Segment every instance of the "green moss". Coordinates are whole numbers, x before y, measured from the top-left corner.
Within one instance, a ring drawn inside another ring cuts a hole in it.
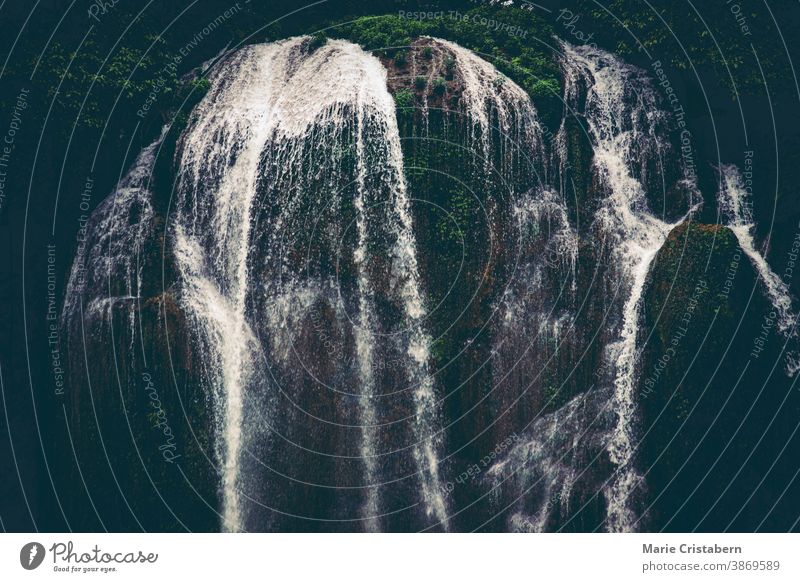
[[[346,23],[333,29],[337,35],[362,45],[366,50],[385,50],[389,47],[403,47],[409,45],[413,39],[428,33],[429,27],[427,23],[423,23],[415,20],[405,19],[392,15],[359,18],[352,22]]]
[[[711,224],[683,224],[673,229],[653,263],[643,304],[642,353],[637,391],[642,439],[639,445],[641,467],[649,467],[648,487],[665,494],[656,497],[651,515],[655,526],[682,531],[697,520],[691,511],[675,519],[686,505],[685,492],[701,485],[723,488],[730,479],[726,468],[749,466],[740,476],[748,482],[741,490],[750,490],[764,484],[763,475],[769,473],[769,462],[750,467],[753,446],[742,446],[737,437],[749,433],[754,439],[769,429],[774,410],[782,404],[788,383],[773,367],[780,361],[783,342],[767,339],[763,354],[754,357],[751,351],[760,336],[765,317],[772,309],[754,270],[730,229]],[[764,412],[751,413],[759,405]]]
[[[395,55],[394,59],[394,63],[397,67],[401,68],[405,67],[408,61],[407,55],[407,51],[398,51]]]
[[[448,55],[445,59],[444,62],[446,74],[446,78],[449,80],[453,80],[456,62],[453,56]]]
[[[666,342],[695,292],[698,282],[702,280],[707,285],[709,292],[705,313],[709,316],[727,307],[725,297],[717,294],[724,284],[738,246],[735,236],[730,230],[722,226],[692,223],[685,223],[674,229],[657,255],[651,277],[653,288],[650,312],[656,315],[660,314],[659,336]]]
[[[438,227],[439,236],[445,241],[456,242],[460,241],[470,230],[470,226],[476,210],[476,200],[470,193],[459,191],[452,194],[449,199],[449,203],[450,216],[439,222]]]
[[[524,87],[534,100],[547,99],[551,99],[555,96],[559,96],[560,88],[558,81],[551,79],[529,79],[527,83],[524,83]]]
[[[447,86],[447,82],[443,77],[439,77],[434,80],[433,85],[433,92],[437,95],[441,95],[445,93]]]
[[[626,58],[642,54],[637,41],[651,54],[659,55],[660,60],[677,70],[696,68],[714,72],[714,77],[727,91],[732,100],[745,93],[761,93],[765,82],[772,88],[781,87],[792,92],[791,75],[784,75],[785,66],[778,56],[784,52],[777,29],[769,25],[772,19],[768,9],[753,3],[743,10],[745,22],[750,25],[745,35],[729,13],[726,18],[717,17],[711,5],[707,7],[700,5],[691,8],[666,0],[657,0],[647,3],[636,0],[611,0],[603,6],[592,0],[577,0],[576,14],[582,12],[587,20],[592,22],[596,40]],[[787,10],[788,22],[785,26],[797,25],[797,14],[789,15]],[[675,38],[691,38],[692,42],[676,43]],[[753,57],[752,46],[758,47],[758,60]]]
[[[326,44],[328,39],[327,35],[323,32],[318,32],[313,35],[309,46],[312,51],[322,47]]]
[[[398,110],[403,110],[410,109],[414,107],[414,97],[410,90],[405,89],[401,89],[395,93],[394,98],[395,98],[396,106]]]
[[[471,21],[474,16],[483,17],[518,27],[529,36],[548,37],[553,34],[552,27],[531,11],[507,6],[483,6],[466,12],[467,21],[444,18],[422,21],[402,18],[392,15],[364,17],[331,28],[336,35],[356,43],[380,56],[400,55],[395,50],[402,51],[416,39],[422,36],[439,37],[454,41],[491,61],[503,74],[517,83],[530,94],[545,119],[560,115],[560,70],[552,55],[540,48],[536,43],[526,42],[504,30],[495,30]],[[445,59],[445,80],[452,80],[456,63],[452,56]],[[421,54],[426,60],[431,58],[432,50],[426,46]],[[425,88],[420,79],[414,82],[418,89]]]

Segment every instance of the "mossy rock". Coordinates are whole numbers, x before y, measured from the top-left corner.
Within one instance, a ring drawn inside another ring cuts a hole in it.
[[[779,514],[770,514],[769,506],[781,498],[784,482],[763,482],[771,461],[778,458],[796,423],[798,396],[787,391],[791,381],[784,375],[781,348],[785,340],[771,331],[765,351],[755,358],[751,353],[765,317],[772,309],[757,275],[732,231],[718,225],[684,223],[672,230],[652,266],[644,299],[638,391],[641,439],[638,461],[652,500],[647,529],[720,531],[725,528],[752,531],[766,518],[764,527],[784,530],[792,524],[783,524]],[[757,501],[747,501],[751,494],[758,489]],[[770,440],[761,439],[769,432]],[[786,415],[774,414],[782,409]]]

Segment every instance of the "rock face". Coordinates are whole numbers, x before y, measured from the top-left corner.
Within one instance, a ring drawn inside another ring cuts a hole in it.
[[[174,289],[174,270],[163,240],[163,219],[159,214],[154,169],[157,156],[167,134],[166,129],[163,136],[141,153],[116,190],[93,212],[73,267],[62,317],[68,357],[71,401],[67,415],[79,461],[78,465],[65,458],[59,465],[75,488],[66,498],[72,528],[87,531],[210,531],[219,527],[207,504],[215,504],[217,476],[207,457],[212,427],[208,399],[197,376],[197,360],[184,311],[177,302]],[[196,494],[186,495],[190,483]]]
[[[108,529],[294,531],[620,531],[690,527],[698,507],[680,504],[714,451],[747,457],[750,441],[725,449],[737,424],[726,416],[711,439],[700,438],[730,394],[743,415],[754,389],[731,391],[731,373],[714,373],[715,364],[748,351],[753,338],[736,330],[743,314],[751,331],[769,305],[749,267],[755,248],[743,258],[732,230],[692,224],[690,211],[700,195],[681,169],[659,101],[643,73],[598,50],[562,45],[564,111],[540,112],[525,92],[486,61],[448,40],[417,38],[402,59],[379,59],[347,41],[298,38],[240,49],[210,75],[211,89],[183,127],[143,151],[127,176],[87,225],[87,243],[76,259],[63,318],[69,349],[76,448],[92,453],[74,482],[87,484],[74,495],[86,529],[97,529],[92,503]],[[702,527],[713,530],[741,500],[729,488]],[[747,371],[767,372],[777,336]],[[738,252],[740,266],[732,284],[726,266]],[[773,389],[755,410],[777,407]],[[748,468],[738,477],[752,485],[758,474]],[[694,456],[692,446],[702,440],[709,450]],[[687,332],[674,339],[685,324],[710,335]],[[544,118],[561,120],[552,131],[543,125]]]
[[[783,371],[783,352],[792,346],[775,326],[776,311],[732,230],[717,226],[689,224],[675,228],[655,260],[645,301],[644,326],[647,342],[642,358],[639,398],[642,420],[641,465],[646,468],[650,502],[647,513],[653,530],[698,531],[786,531],[792,527],[780,507],[789,502],[792,475],[783,473],[780,462],[772,468],[773,462],[783,455],[797,454],[792,441],[800,399]]]

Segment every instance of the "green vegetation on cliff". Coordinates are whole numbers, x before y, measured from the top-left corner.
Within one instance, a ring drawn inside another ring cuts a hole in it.
[[[548,42],[553,33],[552,27],[532,11],[511,7],[494,7],[485,6],[464,12],[459,19],[444,11],[442,16],[428,20],[419,20],[393,15],[363,17],[349,23],[334,27],[328,32],[332,35],[350,40],[384,57],[405,59],[407,50],[414,40],[422,36],[438,37],[453,41],[488,59],[503,73],[523,87],[536,100],[557,100],[560,93],[559,69],[550,52],[537,38]],[[513,27],[516,33],[512,34],[504,27],[492,27],[481,24],[484,19]]]

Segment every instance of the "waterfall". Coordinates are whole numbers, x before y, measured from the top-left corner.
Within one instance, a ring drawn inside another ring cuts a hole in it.
[[[792,299],[787,285],[770,267],[764,256],[756,247],[752,204],[750,193],[745,185],[740,170],[734,165],[727,164],[719,167],[720,186],[717,196],[718,206],[722,223],[731,230],[764,284],[766,295],[776,312],[776,327],[786,337],[796,337],[794,326],[796,316],[793,312]],[[794,353],[788,353],[786,367],[788,375],[793,376],[800,368],[800,361]]]
[[[540,387],[525,438],[487,472],[487,485],[507,492],[504,497],[519,498],[508,518],[508,527],[517,531],[543,531],[556,528],[602,528],[612,531],[632,531],[640,516],[636,514],[644,484],[635,462],[638,417],[635,397],[641,309],[648,274],[655,256],[676,224],[650,211],[651,185],[673,151],[667,135],[667,119],[645,73],[596,48],[561,43],[565,114],[552,148],[561,188],[552,184],[523,204],[516,203],[514,214],[529,246],[520,270],[521,285],[512,285],[506,293],[506,316],[499,330],[502,340],[516,346],[502,361],[500,381],[507,381],[507,374],[528,386],[532,380]],[[564,188],[565,171],[573,165],[567,138],[567,120],[574,117],[586,132],[587,146],[591,148],[593,181],[587,185],[586,208],[576,207],[575,214],[589,222],[579,234],[570,223]],[[576,280],[598,286],[596,292],[604,293],[602,310],[577,303],[577,293],[563,294],[571,277],[570,291],[585,291]],[[597,352],[593,367],[594,386],[587,386],[574,379],[579,356]],[[537,365],[518,371],[520,349],[530,350],[512,339],[517,336],[532,338],[544,353],[528,355]],[[577,263],[594,267],[599,283],[578,274]],[[691,199],[695,186],[681,179],[676,189]],[[543,299],[534,291],[543,288],[551,290]],[[558,363],[561,351],[568,354],[566,363]],[[606,506],[601,509],[597,493],[602,493]]]
[[[194,315],[214,361],[210,379],[217,395],[222,439],[224,526],[233,531],[243,526],[240,494],[249,476],[241,474],[242,456],[256,436],[242,424],[270,427],[270,411],[250,402],[257,392],[275,392],[268,379],[281,370],[290,375],[291,334],[298,334],[287,318],[299,323],[320,300],[345,317],[352,310],[362,460],[367,491],[362,514],[367,529],[379,529],[381,461],[377,432],[381,418],[375,407],[380,396],[375,375],[378,353],[387,351],[386,342],[402,342],[408,386],[413,399],[413,454],[427,516],[445,524],[447,511],[440,484],[437,398],[428,368],[430,339],[422,326],[427,312],[420,285],[412,223],[393,99],[387,90],[385,70],[378,60],[355,45],[336,40],[314,50],[306,37],[242,49],[213,73],[211,90],[197,109],[183,139],[179,204],[174,231],[177,258],[187,310]],[[399,305],[400,319],[392,329],[375,307],[378,291]],[[352,255],[344,256],[341,244],[349,235],[347,215],[356,223]],[[350,294],[340,270],[355,269],[356,290]],[[346,374],[346,363],[339,353],[331,364]]]
[[[166,126],[156,140],[142,150],[114,190],[94,211],[85,227],[86,234],[81,241],[67,285],[63,313],[65,324],[80,319],[81,301],[86,316],[96,315],[105,321],[110,321],[113,307],[120,302],[128,304],[131,343],[135,335],[135,302],[142,296],[143,276],[147,256],[151,251],[148,246],[153,237],[155,212],[153,207],[151,181],[157,152],[170,126]]]
[[[625,294],[618,340],[608,346],[609,358],[615,370],[613,399],[617,421],[608,442],[608,454],[617,468],[605,491],[608,508],[608,528],[612,531],[630,531],[637,520],[630,503],[641,480],[634,466],[636,406],[634,401],[640,310],[646,278],[653,260],[674,225],[655,217],[648,209],[645,184],[648,161],[661,157],[669,148],[667,139],[657,131],[657,121],[664,116],[649,81],[642,71],[621,62],[611,55],[588,46],[576,47],[562,42],[566,104],[584,117],[594,153],[594,170],[603,189],[607,191],[595,215],[597,236],[609,245],[621,277]],[[582,91],[585,102],[580,103]]]
[[[684,206],[656,214],[654,183],[690,205],[697,188],[674,170],[682,162],[668,136],[669,118],[645,73],[596,48],[561,44],[565,114],[551,143],[526,92],[479,56],[449,41],[424,37],[414,42],[425,64],[410,69],[434,77],[449,75],[446,88],[415,88],[415,76],[390,75],[379,59],[347,41],[299,38],[245,47],[223,57],[211,68],[209,92],[192,112],[177,145],[174,162],[177,178],[163,248],[154,227],[160,221],[149,183],[161,139],[144,149],[116,190],[94,213],[69,282],[64,315],[75,322],[80,298],[87,313],[109,318],[116,303],[129,301],[132,342],[138,299],[162,292],[147,286],[155,265],[173,267],[181,330],[191,341],[191,357],[180,377],[203,388],[212,407],[212,437],[222,528],[228,531],[452,529],[481,524],[487,505],[515,531],[587,530],[631,531],[640,523],[645,482],[637,466],[639,418],[636,399],[643,296],[651,266]],[[789,336],[793,319],[790,292],[756,248],[747,191],[735,166],[722,166],[718,207],[759,274],[778,317],[777,328]],[[449,288],[437,268],[437,252],[451,265],[453,240],[439,246],[440,223],[419,213],[416,199],[464,209],[466,229],[459,222],[466,266]],[[419,116],[401,117],[415,139],[402,141],[391,90],[414,88],[427,143],[418,136]],[[466,462],[480,464],[482,477],[466,481],[454,496],[448,476]],[[428,162],[458,160],[453,189],[441,178],[427,179]],[[460,311],[456,318],[428,302],[443,289]],[[495,490],[488,500],[456,508],[485,486]],[[415,170],[406,177],[402,146],[412,151]],[[574,186],[574,204],[564,184],[584,170]],[[479,206],[487,223],[468,224]],[[455,451],[444,466],[446,443]],[[429,183],[436,192],[413,192]],[[467,190],[478,202],[464,204]]]
[[[491,165],[494,158],[500,161],[495,169],[502,177],[509,177],[514,160],[523,157],[523,165],[543,165],[545,160],[542,128],[535,108],[528,94],[518,85],[499,72],[493,65],[474,53],[452,42],[440,39],[431,39],[433,43],[451,54],[455,60],[456,68],[462,79],[464,90],[465,111],[471,123],[471,138],[484,160],[484,171],[489,175],[493,169]],[[545,178],[540,168],[536,179],[543,185]],[[498,157],[491,156],[496,147]],[[517,150],[515,157],[513,150]]]
[[[239,459],[242,445],[243,388],[253,371],[253,355],[257,350],[257,342],[246,318],[247,267],[251,207],[261,154],[267,140],[272,112],[269,107],[276,97],[272,81],[286,75],[285,45],[249,47],[236,55],[226,65],[234,74],[217,74],[213,88],[194,113],[194,124],[187,130],[181,162],[181,196],[192,200],[181,202],[175,228],[175,256],[182,278],[185,305],[204,333],[214,361],[210,374],[215,391],[219,436],[218,453],[223,462],[223,527],[234,532],[240,527],[239,501],[237,492]]]
[[[515,445],[503,459],[488,470],[486,476],[493,488],[501,488],[505,479],[515,480],[516,491],[528,492],[534,490],[535,503],[525,505],[534,509],[535,513],[527,513],[525,507],[516,509],[509,518],[510,530],[518,532],[543,532],[558,526],[559,516],[563,522],[570,514],[571,494],[586,462],[583,451],[600,449],[603,445],[603,431],[598,429],[604,427],[609,411],[609,390],[589,390],[577,396],[555,412],[536,418],[529,432],[536,437]]]

